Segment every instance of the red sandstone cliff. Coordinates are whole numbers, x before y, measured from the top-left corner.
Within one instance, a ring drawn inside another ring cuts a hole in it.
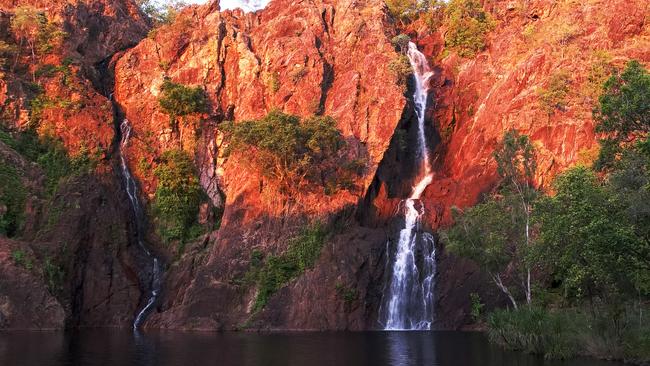
[[[147,199],[158,184],[140,165],[155,165],[163,150],[180,147],[194,154],[202,185],[215,205],[222,205],[220,193],[226,196],[221,228],[189,246],[179,259],[169,251],[163,303],[147,322],[150,327],[202,329],[228,329],[242,326],[300,329],[373,329],[383,286],[386,242],[394,234],[393,216],[411,181],[408,151],[400,151],[393,136],[397,128],[410,133],[414,112],[388,65],[397,55],[388,40],[398,32],[381,1],[327,0],[299,1],[275,0],[261,12],[219,11],[217,3],[185,9],[172,25],[161,27],[138,43],[148,28],[130,1],[107,1],[55,4],[52,11],[72,35],[65,49],[77,59],[81,76],[75,78],[73,90],[57,87],[59,80],[44,80],[48,94],[83,99],[83,107],[71,116],[54,107],[44,117],[73,153],[86,143],[110,153],[114,132],[110,102],[96,89],[106,85],[106,71],[98,63],[113,56],[110,65],[115,67],[115,100],[135,131],[128,151],[129,165],[139,179]],[[588,91],[592,66],[604,59],[618,67],[631,58],[650,64],[650,5],[644,0],[600,0],[582,2],[486,1],[499,26],[489,35],[488,50],[469,60],[443,52],[443,30],[433,33],[415,23],[407,31],[429,57],[437,73],[432,81],[431,138],[435,146],[435,179],[423,195],[430,229],[450,223],[450,207],[471,205],[496,184],[495,164],[491,156],[505,130],[513,128],[531,136],[539,152],[539,184],[545,187],[556,174],[579,161],[588,162],[597,145],[590,113],[594,102]],[[332,197],[312,193],[284,214],[265,197],[265,186],[239,161],[223,158],[219,123],[260,117],[275,108],[302,116],[320,113],[334,117],[356,156],[368,160],[356,190]],[[126,325],[138,305],[138,272],[142,261],[129,245],[128,205],[113,179],[99,178],[78,182],[59,194],[58,202],[67,203],[81,196],[78,209],[43,237],[27,236],[33,248],[64,239],[73,242],[77,258],[68,264],[77,288],[59,300],[82,299],[81,304],[70,301],[68,315],[83,325]],[[280,290],[259,315],[251,312],[256,289],[236,283],[248,270],[252,249],[279,254],[302,225],[312,219],[348,223],[325,246],[316,266]],[[493,303],[499,298],[483,285],[483,278],[472,265],[447,256],[442,252],[437,279],[437,325],[450,329],[466,322],[469,293],[478,292]],[[177,133],[169,127],[169,117],[160,110],[157,99],[164,76],[176,82],[204,87],[210,103],[209,111]],[[540,103],[539,92],[561,71],[569,76],[570,90],[563,107],[549,112]],[[14,125],[25,119],[22,92],[10,78],[0,79],[0,102],[13,112]],[[338,293],[339,285],[355,290],[356,299],[346,302]],[[17,2],[0,1],[0,9],[10,10]]]

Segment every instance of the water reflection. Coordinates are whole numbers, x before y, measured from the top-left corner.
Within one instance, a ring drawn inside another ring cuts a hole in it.
[[[326,366],[337,365],[408,366],[412,365],[441,366],[616,366],[620,364],[588,360],[575,360],[567,362],[553,362],[520,353],[506,352],[489,344],[483,334],[456,332],[371,332],[349,333],[194,333],[172,332],[132,332],[128,330],[84,330],[70,333],[56,332],[22,332],[0,333],[0,366],[213,366],[276,366]]]

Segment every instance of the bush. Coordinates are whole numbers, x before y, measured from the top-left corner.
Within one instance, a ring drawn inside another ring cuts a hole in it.
[[[9,59],[14,58],[17,51],[17,47],[15,45],[11,44],[5,42],[0,40],[0,70],[6,69],[5,68],[9,61]]]
[[[563,110],[566,106],[565,100],[570,91],[569,86],[571,82],[571,77],[569,73],[565,71],[560,71],[553,74],[550,78],[547,88],[542,89],[538,92],[541,108],[550,115],[554,113],[557,110]]]
[[[566,358],[577,354],[577,338],[582,327],[583,316],[570,312],[548,312],[544,309],[523,307],[518,310],[495,310],[488,318],[488,334],[490,341],[501,345],[508,349],[543,355],[547,358]]]
[[[50,292],[55,295],[61,292],[63,288],[65,276],[65,273],[62,267],[54,262],[51,258],[47,257],[43,265],[43,272],[47,286]]]
[[[650,323],[646,314],[648,309],[625,309],[620,322],[624,324],[621,328],[621,334],[614,331],[609,311],[602,312],[586,312],[579,309],[563,309],[551,310],[525,307],[518,310],[497,310],[488,316],[488,336],[491,342],[499,344],[508,349],[543,355],[547,358],[567,358],[579,355],[587,355],[611,359],[621,359],[633,361],[641,364],[650,360]]]
[[[251,267],[245,277],[251,281],[256,283],[258,287],[257,297],[254,306],[254,312],[260,311],[277,291],[293,279],[296,278],[307,269],[312,267],[320,256],[321,250],[327,236],[326,230],[323,225],[319,223],[315,223],[303,229],[301,233],[296,237],[290,240],[287,250],[283,254],[277,255],[272,255],[263,260],[261,252],[257,251],[253,251],[251,258]]]
[[[181,150],[169,150],[162,155],[160,164],[154,170],[154,174],[158,181],[153,207],[156,224],[159,234],[164,241],[168,243],[174,240],[179,240],[183,243],[197,236],[201,232],[196,229],[199,206],[203,199],[203,192],[199,184],[198,178],[191,158],[187,153]]]
[[[446,18],[447,32],[445,36],[445,40],[446,46],[458,52],[461,57],[472,57],[486,48],[486,36],[494,27],[494,22],[492,18],[483,8],[481,4],[478,0],[451,0],[446,7]]]
[[[393,72],[397,76],[398,83],[403,89],[405,92],[408,82],[408,80],[413,71],[408,57],[404,55],[401,55],[396,58],[390,61],[388,65],[389,70]]]
[[[16,249],[11,252],[11,257],[15,264],[24,268],[30,271],[33,267],[33,262],[31,258],[29,256],[27,252],[26,252],[22,249]]]
[[[399,35],[392,38],[391,40],[391,44],[400,52],[404,54],[408,51],[409,44],[410,42],[410,38],[408,35],[404,34],[399,34]]]
[[[0,161],[0,182],[3,182],[0,186],[0,235],[11,237],[16,235],[20,229],[24,214],[25,204],[27,196],[27,192],[17,172],[13,166],[4,163]]]
[[[61,179],[70,176],[89,174],[95,169],[99,161],[99,151],[92,153],[83,148],[76,157],[71,157],[60,140],[49,136],[39,137],[34,130],[27,130],[23,132],[16,132],[12,134],[4,130],[0,129],[0,141],[2,141],[28,160],[38,164],[44,172],[46,177],[45,185],[46,193],[53,194],[56,190]]]
[[[160,105],[164,112],[170,116],[170,122],[173,126],[176,122],[176,118],[193,114],[204,113],[207,109],[207,98],[204,90],[200,87],[188,87],[181,84],[173,83],[170,78],[165,78],[161,88],[161,94],[158,99]]]
[[[347,161],[339,156],[339,152],[345,147],[345,142],[336,127],[335,121],[331,117],[316,116],[303,120],[296,116],[285,114],[278,111],[273,111],[263,118],[258,120],[243,121],[239,123],[227,123],[223,127],[229,142],[228,153],[235,152],[271,183],[278,187],[281,193],[288,193],[295,189],[309,190],[315,187],[339,186],[337,179],[344,175]]]

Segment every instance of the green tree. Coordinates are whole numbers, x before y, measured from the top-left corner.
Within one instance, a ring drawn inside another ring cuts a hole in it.
[[[566,106],[566,99],[570,91],[571,75],[565,71],[558,71],[551,75],[550,79],[546,88],[543,88],[539,90],[538,94],[541,106],[549,115],[553,114],[556,110],[563,110]]]
[[[0,180],[3,184],[0,184],[0,235],[11,237],[16,235],[19,232],[24,214],[27,195],[27,191],[24,186],[18,173],[14,167],[1,161],[0,162]]]
[[[639,62],[633,60],[628,63],[626,69],[621,73],[613,76],[603,85],[604,91],[599,100],[599,106],[594,112],[594,117],[598,123],[596,128],[597,132],[603,133],[606,137],[601,140],[601,152],[595,166],[600,170],[610,168],[615,160],[619,157],[623,147],[636,140],[645,138],[650,130],[650,74]]]
[[[488,198],[485,202],[468,209],[463,212],[457,209],[453,211],[455,224],[441,235],[451,252],[474,261],[486,272],[501,291],[508,297],[514,308],[518,307],[514,291],[506,282],[505,277],[516,279],[517,284],[523,291],[528,304],[532,302],[531,285],[531,270],[526,258],[531,249],[532,242],[531,233],[531,216],[532,206],[538,195],[532,183],[536,167],[536,162],[534,150],[527,136],[520,135],[512,129],[504,135],[502,147],[494,153],[497,164],[497,171],[502,178],[497,193]]]
[[[26,42],[31,52],[32,61],[35,62],[36,58],[36,44],[41,28],[45,22],[44,15],[35,8],[29,5],[24,5],[16,8],[13,16],[11,20],[11,29],[14,34],[19,40],[19,53],[24,45]]]
[[[447,26],[447,32],[445,35],[446,46],[457,51],[461,57],[472,57],[486,48],[486,34],[494,28],[494,22],[492,18],[483,8],[482,4],[477,0],[450,0],[446,8],[446,17],[445,22]]]
[[[161,93],[158,99],[160,105],[164,112],[170,116],[170,123],[173,127],[176,123],[176,118],[199,113],[204,113],[207,109],[207,98],[204,90],[200,87],[191,88],[177,83],[172,82],[170,78],[165,78],[161,87]]]
[[[187,2],[180,0],[167,0],[163,1],[147,0],[136,0],[137,4],[143,12],[149,19],[154,27],[156,27],[167,24],[173,23],[179,11],[187,5]]]
[[[338,154],[346,145],[332,118],[325,116],[316,116],[302,120],[298,117],[277,111],[273,111],[261,119],[226,124],[223,128],[229,140],[229,150],[237,153],[270,182],[277,184],[282,192],[287,193],[296,188],[304,188],[305,183],[325,187],[332,184],[337,184],[338,173],[347,166],[349,162],[340,160]]]
[[[154,170],[154,174],[158,181],[153,207],[159,233],[164,241],[180,240],[182,242],[192,238],[193,228],[196,223],[199,208],[203,195],[191,157],[185,152],[181,150],[170,150],[162,154],[160,164]]]
[[[540,225],[540,243],[536,258],[544,262],[560,282],[566,297],[577,299],[586,298],[590,300],[601,299],[607,304],[618,304],[624,299],[621,295],[638,293],[636,275],[649,270],[648,244],[639,239],[633,226],[624,214],[621,206],[608,192],[593,172],[583,167],[577,167],[566,172],[557,178],[554,184],[557,194],[553,197],[546,197],[538,203],[536,210]]]

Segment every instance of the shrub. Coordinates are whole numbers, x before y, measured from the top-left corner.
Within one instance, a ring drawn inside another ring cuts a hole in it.
[[[494,28],[494,22],[492,18],[483,8],[481,4],[478,0],[451,0],[446,7],[446,16],[447,32],[445,36],[445,40],[446,46],[458,52],[461,57],[472,57],[486,48],[486,34]]]
[[[6,66],[10,58],[14,58],[17,51],[17,47],[15,45],[11,44],[5,42],[0,40],[0,70],[4,70]]]
[[[262,119],[245,121],[237,123],[227,123],[223,127],[229,142],[228,153],[235,152],[271,183],[278,187],[281,193],[287,193],[295,189],[310,190],[315,186],[325,187],[331,184],[336,185],[337,178],[343,174],[346,160],[339,157],[339,153],[346,145],[336,126],[335,121],[330,117],[316,116],[302,120],[298,117],[274,110]]]
[[[479,321],[482,315],[482,310],[484,306],[484,305],[481,301],[479,294],[475,293],[471,293],[470,296],[471,311],[470,312],[472,318],[475,322]]]
[[[337,282],[335,286],[336,293],[338,297],[342,299],[347,310],[351,307],[353,303],[357,301],[359,297],[358,291],[354,288],[346,286],[343,283]]]
[[[391,41],[392,45],[400,52],[402,53],[406,53],[408,51],[408,47],[410,42],[410,37],[405,34],[399,34],[399,35],[392,38]]]
[[[33,267],[33,262],[31,258],[29,256],[27,252],[26,252],[22,249],[16,249],[11,251],[11,257],[12,259],[16,265],[21,266],[30,271]]]
[[[62,267],[54,262],[50,257],[46,257],[43,266],[43,272],[47,286],[50,292],[55,295],[62,291],[65,277],[65,273]]]
[[[0,186],[0,234],[10,237],[15,236],[18,232],[22,223],[27,195],[27,192],[17,172],[13,166],[0,161],[0,182],[3,182]]]
[[[160,105],[164,112],[170,116],[170,124],[173,125],[176,123],[176,118],[193,114],[202,113],[207,110],[207,98],[204,90],[200,87],[193,88],[172,82],[170,78],[165,78],[161,87],[161,94],[158,99]]]
[[[597,164],[598,169],[609,168],[618,157],[622,149],[637,137],[646,137],[650,131],[650,74],[637,60],[629,62],[622,73],[613,76],[603,85],[603,92],[599,99],[599,104],[594,113],[594,118],[598,123],[596,127],[597,132],[607,134],[601,142],[601,152]]]
[[[388,65],[389,70],[393,72],[397,76],[398,83],[403,89],[405,91],[407,86],[409,77],[412,73],[412,68],[408,57],[404,55],[401,55],[396,58],[390,61]]]
[[[185,152],[181,150],[169,150],[162,155],[160,164],[154,170],[154,174],[158,181],[153,208],[158,233],[164,241],[168,243],[174,240],[180,240],[182,244],[187,240],[194,238],[200,232],[196,229],[199,206],[203,198],[202,192],[191,157]]]
[[[495,310],[488,318],[488,336],[491,341],[501,345],[508,349],[543,355],[547,358],[565,358],[575,355],[577,351],[577,344],[576,339],[582,327],[580,323],[585,319],[579,314],[568,312],[550,312],[537,308],[523,307],[517,310]]]
[[[279,255],[271,255],[262,261],[262,254],[258,251],[253,251],[251,258],[251,267],[245,277],[256,283],[258,287],[257,297],[254,306],[254,311],[256,312],[261,310],[275,293],[293,279],[296,278],[307,269],[312,267],[320,256],[321,249],[326,239],[327,235],[325,228],[321,223],[315,223],[304,228],[298,236],[290,240],[288,247],[285,252]]]
[[[541,108],[550,115],[554,113],[557,109],[561,110],[565,108],[566,104],[565,100],[570,91],[569,86],[571,82],[571,78],[569,73],[565,71],[558,71],[551,76],[547,87],[542,89],[538,92]]]

